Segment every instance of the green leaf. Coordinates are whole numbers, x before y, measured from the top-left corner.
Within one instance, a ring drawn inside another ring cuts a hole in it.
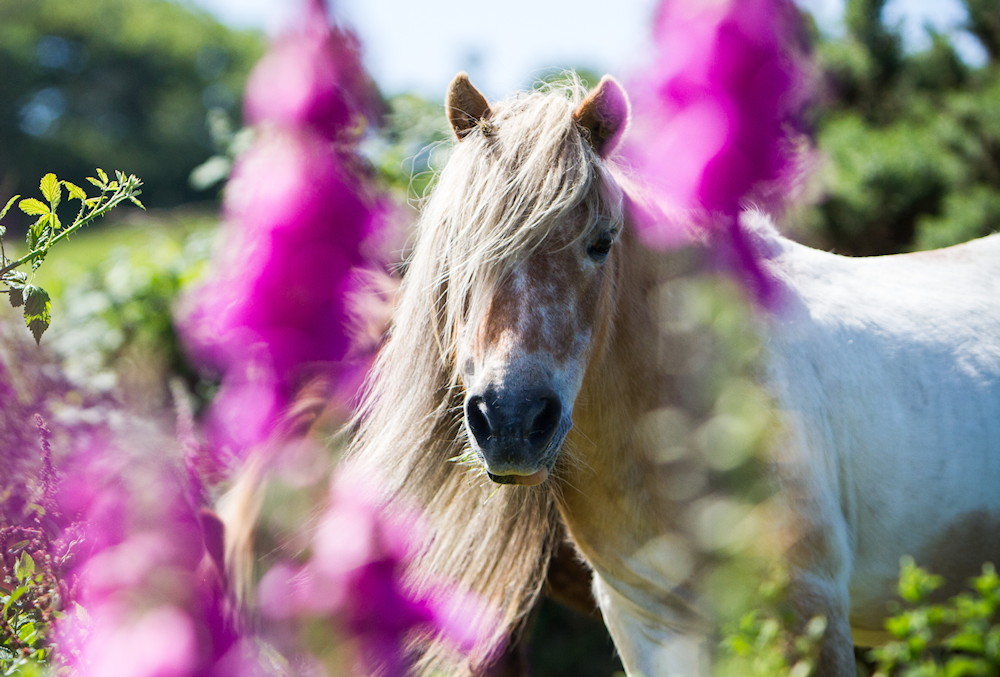
[[[944,580],[941,576],[932,574],[922,569],[916,565],[911,557],[902,557],[901,562],[901,569],[898,587],[898,592],[903,599],[912,604],[917,604],[922,602],[934,591],[943,585]]]
[[[44,215],[50,213],[50,209],[49,206],[34,198],[28,198],[20,201],[19,205],[20,209],[27,215]]]
[[[49,213],[42,216],[33,224],[29,227],[26,239],[29,251],[33,251],[46,248],[49,240],[53,231],[52,226],[56,217],[55,213]]]
[[[6,204],[0,212],[0,220],[4,217],[15,202],[19,199],[20,195],[15,195],[11,198],[10,198]]]
[[[30,579],[35,570],[35,564],[32,557],[26,551],[22,551],[21,555],[15,563],[14,568],[15,577],[22,583]]]
[[[81,201],[86,201],[87,196],[84,190],[75,184],[68,181],[62,181],[62,183],[66,188],[69,195],[70,199],[77,199]]]
[[[100,168],[96,168],[96,172],[102,183],[102,185],[106,185],[108,182],[108,176],[104,170]]]
[[[26,586],[22,585],[13,590],[10,594],[2,609],[2,615],[6,616],[11,606],[30,589]]]
[[[36,343],[40,343],[40,338],[49,326],[51,321],[51,304],[49,294],[42,288],[28,284],[24,289],[24,315],[25,323],[36,339]]]
[[[21,641],[29,646],[33,645],[37,638],[37,633],[35,624],[33,622],[29,621],[18,628],[17,634]]]
[[[40,185],[41,191],[46,200],[51,204],[54,209],[61,199],[61,189],[59,181],[54,173],[48,173],[41,178]]]
[[[17,272],[11,271],[6,274],[2,281],[9,287],[9,293],[8,297],[12,307],[17,308],[24,304],[24,297],[23,290],[26,284],[27,277],[25,273],[18,271]]]
[[[87,181],[91,182],[93,185],[99,188],[103,188],[105,184],[98,179],[93,177],[86,177]]]
[[[144,210],[146,209],[143,204],[137,197],[133,196],[129,196],[129,200],[133,203],[139,207]]]

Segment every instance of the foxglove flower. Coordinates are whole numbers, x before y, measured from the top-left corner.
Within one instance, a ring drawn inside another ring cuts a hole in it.
[[[345,31],[328,26],[322,2],[312,1],[306,26],[280,38],[251,75],[245,101],[246,118],[257,127],[255,144],[238,161],[226,192],[219,256],[212,278],[192,298],[181,328],[195,357],[222,373],[222,388],[211,413],[215,444],[238,461],[250,448],[274,436],[280,417],[304,382],[314,377],[335,378],[352,370],[345,363],[351,356],[348,334],[348,295],[355,285],[356,270],[366,262],[362,246],[382,225],[385,208],[369,188],[355,145],[364,114],[370,108],[373,91],[361,67],[354,40]]]
[[[357,674],[378,674],[387,677],[401,677],[411,673],[405,652],[406,640],[416,633],[434,634],[461,650],[469,650],[485,631],[484,610],[475,600],[441,584],[431,591],[415,592],[404,584],[412,547],[420,530],[417,519],[390,519],[373,499],[379,493],[346,471],[333,482],[328,506],[314,534],[311,559],[302,567],[281,563],[266,574],[260,585],[260,595],[264,612],[273,619],[317,619],[339,629],[344,637],[353,640],[358,658]]]
[[[775,287],[760,265],[749,234],[741,228],[737,216],[745,200],[755,200],[773,206],[773,193],[780,191],[794,160],[789,139],[803,102],[805,89],[796,11],[788,0],[663,0],[655,20],[654,33],[657,53],[653,62],[632,84],[634,116],[627,156],[658,204],[670,206],[639,219],[647,241],[660,245],[679,239],[661,213],[674,208],[702,214],[701,220],[708,225],[724,224],[737,270],[759,300],[766,304],[773,300]]]

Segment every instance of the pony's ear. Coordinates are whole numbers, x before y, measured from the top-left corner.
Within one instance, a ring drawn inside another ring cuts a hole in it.
[[[473,86],[465,72],[459,72],[450,84],[447,92],[445,106],[452,127],[459,140],[463,138],[482,120],[488,119],[492,113],[488,102],[484,96]]]
[[[608,156],[619,143],[628,125],[630,114],[630,105],[624,89],[613,77],[605,75],[598,84],[587,96],[573,113],[574,120],[585,132],[594,149],[602,156]]]

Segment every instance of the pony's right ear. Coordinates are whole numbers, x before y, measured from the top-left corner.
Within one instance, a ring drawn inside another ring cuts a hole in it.
[[[630,105],[624,89],[613,77],[605,75],[598,84],[586,97],[573,113],[574,120],[585,132],[594,149],[602,156],[608,156],[616,147],[627,129],[630,117]]]
[[[465,72],[459,72],[450,84],[447,92],[445,104],[449,120],[454,131],[459,140],[463,138],[483,120],[488,119],[492,113],[488,102],[484,96],[473,86]]]

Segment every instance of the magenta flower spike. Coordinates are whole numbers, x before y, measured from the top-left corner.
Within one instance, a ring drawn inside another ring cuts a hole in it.
[[[58,660],[80,677],[112,674],[156,677],[168,675],[187,676],[238,674],[255,675],[256,656],[247,650],[225,584],[221,561],[221,531],[203,509],[192,503],[183,473],[165,458],[133,460],[120,444],[102,443],[68,461],[58,489],[59,513],[66,524],[53,549],[66,566],[63,576],[67,583],[65,614],[57,623]],[[228,671],[234,665],[245,669],[237,673]]]
[[[418,541],[421,528],[419,518],[389,518],[373,499],[378,492],[347,469],[334,478],[327,507],[313,537],[311,558],[301,567],[281,563],[266,574],[260,584],[259,593],[264,614],[274,619],[319,619],[340,630],[356,646],[356,674],[378,674],[387,677],[404,677],[412,672],[405,651],[407,639],[415,633],[433,633],[461,650],[469,650],[489,625],[488,616],[480,602],[443,584],[431,590],[414,591],[404,583],[413,547]]]
[[[761,266],[750,235],[739,225],[738,213],[747,200],[766,207],[776,207],[775,193],[780,193],[791,172],[793,161],[789,139],[804,100],[804,71],[798,55],[801,51],[795,8],[786,0],[663,0],[654,24],[656,60],[632,83],[634,115],[626,155],[651,196],[655,209],[638,213],[640,228],[649,243],[662,246],[682,239],[662,214],[678,210],[693,214],[702,223],[726,233],[735,270],[761,304],[771,305],[777,290]]]
[[[323,2],[311,1],[303,25],[279,38],[251,74],[245,98],[246,119],[256,126],[257,137],[251,148],[238,160],[226,190],[221,248],[212,277],[190,300],[180,328],[196,358],[222,373],[223,383],[210,417],[214,440],[232,458],[241,459],[251,447],[272,437],[281,415],[305,380],[318,376],[354,382],[347,297],[356,284],[356,271],[366,263],[362,244],[380,229],[385,209],[367,185],[355,144],[365,114],[372,108],[373,90],[361,66],[355,39],[345,31],[329,25]]]

